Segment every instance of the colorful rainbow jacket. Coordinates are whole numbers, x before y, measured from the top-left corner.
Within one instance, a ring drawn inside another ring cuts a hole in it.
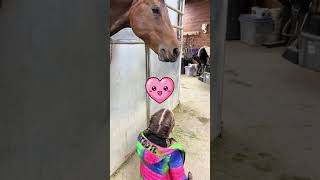
[[[150,141],[145,137],[143,133],[140,133],[136,144],[137,148],[137,153],[140,159],[140,179],[143,180],[185,180],[188,178],[185,176],[184,169],[185,153],[181,144],[177,143],[173,144],[167,148],[160,147]]]

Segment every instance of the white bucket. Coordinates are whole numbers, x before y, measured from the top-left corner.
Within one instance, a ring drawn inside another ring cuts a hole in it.
[[[271,14],[268,8],[252,7],[251,12],[251,14],[257,17],[258,18],[268,17],[272,15]]]
[[[273,19],[274,20],[278,20],[280,18],[281,8],[273,8],[269,9],[271,16]]]
[[[185,66],[185,74],[189,76],[196,76],[197,74],[197,70],[196,65],[190,65],[192,66],[188,65],[190,66]]]

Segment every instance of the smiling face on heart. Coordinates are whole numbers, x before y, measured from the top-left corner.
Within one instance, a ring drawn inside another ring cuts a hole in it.
[[[160,104],[170,97],[170,96],[173,92],[174,88],[174,83],[172,79],[168,77],[162,78],[160,81],[159,79],[155,77],[152,77],[148,79],[146,85],[146,90],[149,96],[158,103]]]

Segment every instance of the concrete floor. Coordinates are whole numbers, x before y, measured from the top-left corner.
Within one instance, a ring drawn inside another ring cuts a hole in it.
[[[186,172],[191,171],[195,180],[210,180],[210,119],[209,121],[210,113],[210,86],[198,80],[197,77],[190,77],[183,75],[181,77],[180,104],[174,111],[176,123],[172,136],[184,145],[186,152],[186,159],[185,166]],[[139,160],[135,153],[111,178],[111,180],[133,180],[138,179],[139,165]]]
[[[320,73],[310,71],[289,62],[281,57],[284,48],[275,48],[269,49],[262,47],[249,47],[239,42],[226,42],[226,58],[223,115],[224,126],[222,139],[218,139],[214,145],[214,171],[213,176],[215,180],[320,180],[320,139],[320,85]]]

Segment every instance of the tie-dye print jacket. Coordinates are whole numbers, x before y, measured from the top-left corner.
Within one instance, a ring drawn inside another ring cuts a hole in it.
[[[173,144],[167,148],[162,147],[158,146],[147,139],[142,132],[138,137],[138,140],[136,144],[137,148],[137,153],[140,159],[140,179],[143,180],[187,180],[184,171],[184,167],[185,153],[181,144],[177,143]]]

